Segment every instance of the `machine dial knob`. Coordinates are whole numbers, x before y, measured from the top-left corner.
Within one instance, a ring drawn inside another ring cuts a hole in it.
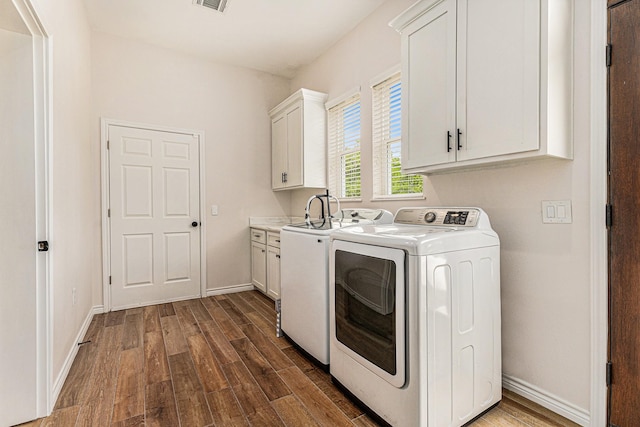
[[[436,219],[436,213],[431,211],[426,213],[424,219],[426,223],[433,223]]]

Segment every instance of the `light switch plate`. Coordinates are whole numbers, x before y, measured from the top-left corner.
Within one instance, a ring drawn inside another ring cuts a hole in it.
[[[542,217],[543,223],[560,224],[572,223],[572,215],[571,200],[565,200],[563,201],[542,201]]]
[[[211,215],[213,216],[217,216],[218,214],[218,206],[216,205],[212,205],[211,208]]]

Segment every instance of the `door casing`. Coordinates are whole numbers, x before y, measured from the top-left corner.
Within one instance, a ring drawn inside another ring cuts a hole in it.
[[[589,230],[591,247],[590,284],[591,301],[590,312],[591,361],[590,366],[591,377],[590,386],[590,426],[604,426],[606,422],[606,392],[606,375],[608,319],[607,315],[608,293],[608,260],[605,209],[607,198],[607,98],[606,86],[607,74],[605,59],[605,49],[607,42],[607,4],[601,0],[590,0],[591,17],[590,52],[590,90],[591,94],[590,111],[590,202],[589,206],[590,214]]]
[[[205,138],[204,131],[184,129],[131,122],[105,118],[101,118],[101,180],[102,206],[101,213],[102,221],[103,279],[103,312],[109,312],[111,308],[110,282],[111,260],[110,224],[108,214],[109,204],[109,154],[107,149],[108,133],[108,127],[111,125],[137,128],[155,131],[181,133],[197,136],[199,141],[199,178],[200,220],[201,224],[199,228],[200,238],[200,296],[206,296],[206,243],[205,174]]]

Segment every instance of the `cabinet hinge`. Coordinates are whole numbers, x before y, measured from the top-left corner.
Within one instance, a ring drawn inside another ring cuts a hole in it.
[[[107,215],[110,219],[110,209],[108,209],[107,214]]]
[[[606,367],[606,383],[607,387],[610,387],[612,383],[612,364],[611,362],[607,362]]]
[[[107,150],[111,149],[110,148],[110,142],[108,139],[106,145]]]
[[[607,203],[606,208],[605,218],[606,222],[606,227],[609,228],[612,226],[612,205]]]
[[[606,47],[606,66],[609,67],[611,66],[612,44],[608,44]]]
[[[109,285],[113,284],[112,283],[112,276],[109,276]]]

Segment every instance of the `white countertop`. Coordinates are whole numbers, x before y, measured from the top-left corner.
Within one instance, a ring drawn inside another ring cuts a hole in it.
[[[304,221],[304,218],[298,217],[249,217],[249,226],[252,228],[264,230],[270,232],[280,232],[283,226],[293,223],[302,222]]]

